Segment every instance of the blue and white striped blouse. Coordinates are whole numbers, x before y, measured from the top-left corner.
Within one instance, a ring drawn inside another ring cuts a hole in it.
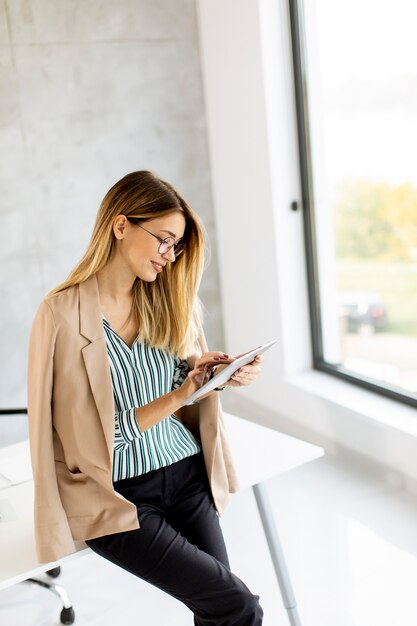
[[[142,433],[138,425],[135,414],[135,408],[143,406],[182,385],[189,370],[187,362],[173,357],[159,349],[153,348],[135,339],[130,349],[126,343],[112,328],[106,318],[102,315],[110,366],[115,406],[115,434],[113,464],[113,481],[134,477],[179,461],[200,451],[199,444],[192,434],[174,414],[164,419]]]

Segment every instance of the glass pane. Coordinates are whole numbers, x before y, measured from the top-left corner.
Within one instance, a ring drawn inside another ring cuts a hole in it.
[[[417,388],[417,40],[415,34],[417,19],[417,2],[410,0],[352,0],[341,2],[330,0],[306,0],[304,4],[305,20],[310,132],[324,360],[378,383],[415,393]]]

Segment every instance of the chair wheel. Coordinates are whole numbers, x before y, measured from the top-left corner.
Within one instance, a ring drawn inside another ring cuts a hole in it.
[[[73,624],[75,620],[75,613],[72,607],[68,608],[63,608],[60,615],[60,620],[62,624],[69,625]]]
[[[59,566],[46,571],[46,573],[47,575],[53,578],[57,578],[60,575],[61,571],[61,567]]]

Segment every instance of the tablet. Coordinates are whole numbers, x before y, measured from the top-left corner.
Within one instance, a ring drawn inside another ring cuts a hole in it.
[[[236,370],[252,361],[258,355],[263,353],[278,341],[275,339],[246,353],[229,364],[222,370],[190,396],[186,400],[183,404],[186,405],[190,405],[204,395],[218,387],[224,385],[231,377]]]

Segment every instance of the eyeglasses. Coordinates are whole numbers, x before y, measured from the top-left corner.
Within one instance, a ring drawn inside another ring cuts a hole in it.
[[[158,247],[158,252],[162,255],[173,249],[175,257],[176,258],[185,250],[185,244],[183,240],[175,244],[175,240],[173,237],[169,237],[162,239],[139,224],[135,224],[150,234],[157,239],[160,243]],[[132,218],[126,216],[129,221]]]

